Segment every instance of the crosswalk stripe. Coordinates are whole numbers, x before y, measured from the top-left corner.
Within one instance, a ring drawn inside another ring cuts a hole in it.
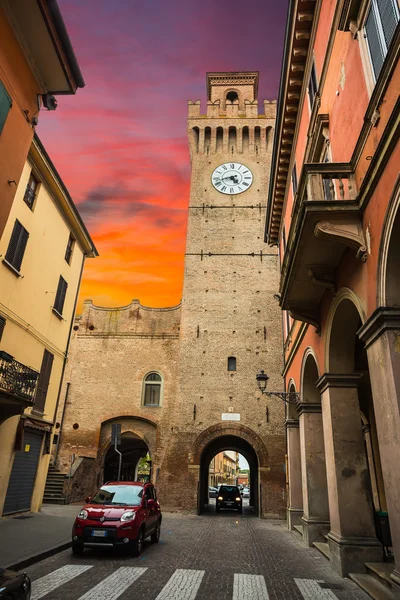
[[[89,591],[79,598],[79,600],[115,600],[136,580],[147,570],[147,568],[131,567],[120,567],[111,575],[103,580]]]
[[[302,595],[305,600],[338,600],[336,595],[331,591],[333,590],[325,589],[320,587],[319,583],[324,583],[324,580],[298,579],[295,578],[294,580]]]
[[[37,580],[32,582],[32,593],[31,600],[38,600],[59,587],[78,576],[92,567],[92,565],[66,565]]]
[[[202,570],[197,570],[177,569],[157,597],[156,600],[194,600],[196,596],[205,572]]]
[[[260,575],[242,574],[238,574],[234,573],[233,600],[242,600],[247,597],[253,600],[268,600],[269,597],[264,577]]]

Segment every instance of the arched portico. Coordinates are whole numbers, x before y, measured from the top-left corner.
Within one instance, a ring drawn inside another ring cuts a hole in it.
[[[302,483],[303,507],[302,523],[303,527],[303,540],[311,547],[314,541],[324,541],[324,536],[329,530],[329,507],[326,486],[326,471],[324,438],[322,424],[322,415],[321,398],[316,383],[319,377],[319,371],[315,354],[312,348],[307,348],[303,358],[301,374],[301,386],[300,401],[297,406],[299,417],[301,463]]]
[[[400,177],[398,177],[391,195],[381,237],[377,276],[377,307],[357,333],[364,344],[368,357],[376,425],[389,518],[392,541],[396,565],[391,577],[396,585],[396,593],[400,598],[400,513],[399,509],[400,487],[400,476],[398,466],[398,451],[400,424],[400,282],[399,274],[400,254]]]
[[[317,386],[321,394],[323,429],[324,435],[329,503],[330,527],[328,538],[332,564],[343,577],[350,572],[363,570],[365,562],[379,561],[381,554],[381,548],[376,536],[374,520],[372,489],[362,419],[362,413],[367,416],[373,427],[375,422],[369,379],[368,363],[365,351],[357,336],[363,317],[361,304],[351,291],[345,289],[339,292],[332,306],[328,321],[326,365],[328,370],[318,379]]]

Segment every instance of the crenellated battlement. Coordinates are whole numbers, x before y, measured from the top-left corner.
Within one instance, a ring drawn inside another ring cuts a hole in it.
[[[201,114],[201,105],[200,100],[192,101],[188,101],[188,119],[205,118],[243,118],[252,119],[256,118],[261,119],[275,119],[276,113],[276,100],[264,100],[264,113],[259,114],[257,99],[251,100],[244,100],[242,109],[238,100],[231,101],[227,100],[223,103],[218,99],[214,101],[208,100],[207,103],[206,114]]]

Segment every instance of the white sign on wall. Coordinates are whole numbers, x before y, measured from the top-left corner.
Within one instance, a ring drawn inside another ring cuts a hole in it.
[[[224,421],[240,421],[240,414],[238,413],[222,413],[221,418]]]

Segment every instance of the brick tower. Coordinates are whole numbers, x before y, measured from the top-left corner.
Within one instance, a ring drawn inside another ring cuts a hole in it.
[[[236,450],[246,456],[251,468],[251,502],[260,515],[284,515],[284,405],[280,400],[266,399],[257,390],[255,375],[262,367],[270,376],[270,389],[282,389],[281,319],[278,304],[273,297],[278,291],[278,253],[264,244],[265,213],[276,106],[275,102],[264,101],[264,113],[259,115],[257,98],[258,72],[225,72],[207,74],[207,112],[202,116],[199,101],[188,103],[188,132],[192,171],[180,336],[179,389],[171,420],[171,439],[160,477],[165,504],[190,510],[201,510],[207,498],[209,460],[220,450]]]

